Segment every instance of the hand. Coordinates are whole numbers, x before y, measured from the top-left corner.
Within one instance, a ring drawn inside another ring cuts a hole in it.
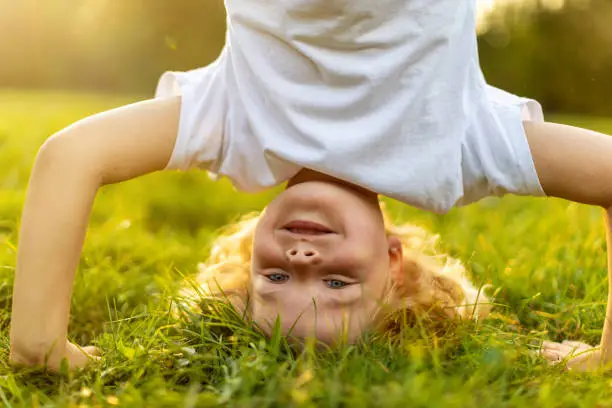
[[[15,366],[38,367],[42,367],[50,371],[58,373],[61,371],[62,361],[66,359],[69,370],[72,370],[85,367],[92,363],[99,361],[100,359],[101,350],[95,346],[80,347],[66,340],[66,343],[63,349],[51,350],[48,356],[34,357],[30,355],[21,354],[13,348],[10,353],[9,359],[11,364]]]
[[[603,359],[602,350],[598,347],[593,347],[585,343],[574,341],[566,341],[559,343],[547,341],[544,341],[540,350],[540,355],[552,364],[564,363],[568,370],[583,372],[594,372],[609,367],[604,367],[607,362]]]

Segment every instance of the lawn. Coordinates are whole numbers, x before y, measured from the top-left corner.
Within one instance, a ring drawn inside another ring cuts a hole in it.
[[[393,343],[372,337],[358,345],[338,350],[292,352],[280,338],[265,339],[220,305],[209,315],[182,320],[169,314],[169,306],[183,276],[194,274],[198,263],[206,258],[209,243],[218,229],[243,213],[262,208],[274,192],[251,196],[236,193],[227,182],[212,183],[203,172],[157,174],[102,190],[96,202],[72,300],[71,339],[80,344],[96,344],[105,351],[100,366],[72,374],[54,375],[12,370],[7,364],[10,305],[20,214],[30,169],[38,147],[46,137],[83,116],[135,100],[129,97],[5,91],[0,93],[0,402],[7,407],[43,406],[73,407],[80,406],[173,407],[219,406],[254,407],[334,407],[338,406],[411,407],[612,407],[612,378],[564,373],[560,368],[548,366],[532,353],[541,339],[575,339],[596,343],[600,335],[607,291],[605,240],[601,210],[553,199],[517,198],[489,199],[442,216],[425,213],[394,202],[388,204],[395,218],[423,225],[441,236],[443,249],[465,262],[475,283],[492,285],[496,304],[492,318],[477,324],[461,324],[439,339],[418,329],[408,331]],[[612,120],[557,116],[558,120],[612,133]]]

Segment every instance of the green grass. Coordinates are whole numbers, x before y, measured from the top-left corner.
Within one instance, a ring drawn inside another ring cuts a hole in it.
[[[593,343],[598,340],[604,316],[607,284],[604,230],[600,210],[557,200],[521,198],[489,199],[440,217],[392,202],[388,205],[397,219],[414,221],[442,235],[444,249],[465,262],[477,284],[491,284],[497,294],[494,317],[478,325],[466,324],[450,331],[445,338],[437,339],[416,329],[407,332],[393,345],[376,338],[353,347],[315,352],[308,348],[302,354],[290,350],[280,338],[264,339],[222,305],[205,317],[179,320],[167,312],[182,275],[190,275],[206,256],[208,246],[217,229],[246,211],[262,208],[274,192],[253,196],[235,193],[227,182],[211,183],[203,173],[158,174],[103,190],[96,202],[73,297],[70,336],[77,344],[97,344],[106,351],[100,367],[73,374],[54,375],[12,370],[7,363],[11,289],[14,271],[19,219],[30,169],[38,147],[47,136],[83,116],[132,101],[123,97],[12,92],[0,94],[0,404],[11,407],[34,406],[98,406],[157,407],[230,406],[245,407],[302,406],[307,407],[364,406],[389,407],[533,407],[612,406],[612,380],[605,376],[568,374],[547,365],[530,353],[541,339],[578,339]],[[612,119],[554,118],[612,133]]]

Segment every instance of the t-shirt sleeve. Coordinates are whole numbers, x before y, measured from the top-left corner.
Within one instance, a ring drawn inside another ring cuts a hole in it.
[[[155,97],[159,98],[180,95],[182,99],[177,137],[171,157],[166,167],[169,170],[186,170],[194,168],[204,169],[216,174],[221,166],[222,158],[225,122],[227,103],[225,92],[221,77],[215,68],[215,64],[188,72],[167,72],[162,75],[157,86]]]
[[[542,122],[544,117],[541,105],[533,99],[523,98],[491,86],[486,87],[486,98],[474,104],[474,114],[462,145],[462,171],[464,190],[464,195],[458,205],[466,205],[489,196],[501,196],[509,193],[514,195],[537,196],[545,195],[540,183],[523,125],[523,121]]]

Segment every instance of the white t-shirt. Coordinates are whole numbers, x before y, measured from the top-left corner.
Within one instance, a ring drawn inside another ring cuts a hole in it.
[[[522,126],[522,120],[543,120],[538,102],[518,97],[487,85],[479,66],[476,37],[476,0],[226,0],[228,28],[226,46],[217,60],[209,66],[184,73],[167,73],[160,79],[157,96],[181,94],[183,98],[178,138],[168,168],[183,169],[198,167],[229,178],[238,189],[253,192],[283,183],[303,168],[314,169],[421,208],[439,212],[492,195],[508,193],[543,195]]]

